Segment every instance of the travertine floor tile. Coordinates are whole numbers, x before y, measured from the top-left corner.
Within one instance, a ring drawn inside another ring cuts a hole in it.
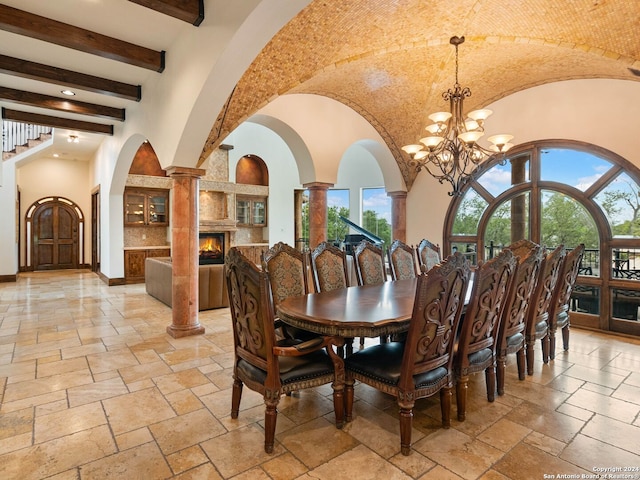
[[[106,286],[96,275],[81,271],[20,274],[17,283],[0,283],[0,478],[60,480],[170,478],[185,480],[239,480],[406,479],[423,480],[460,479],[503,480],[543,478],[543,474],[592,474],[594,465],[639,464],[640,421],[640,340],[572,329],[570,351],[559,351],[554,362],[544,366],[536,346],[535,374],[519,382],[514,358],[508,360],[506,394],[487,403],[484,375],[473,375],[470,382],[466,422],[457,421],[454,393],[451,429],[442,429],[439,396],[418,400],[414,408],[413,448],[409,456],[400,455],[397,399],[357,382],[355,389],[354,420],[338,431],[335,426],[331,385],[327,385],[280,397],[274,454],[264,454],[264,398],[245,386],[238,419],[230,419],[233,358],[233,339],[228,308],[199,312],[205,335],[175,339],[165,333],[172,321],[170,309],[145,293],[144,285]],[[367,339],[367,346],[380,340]]]
[[[153,435],[164,454],[167,455],[202,442],[227,432],[220,422],[205,408],[156,423],[149,427]]]
[[[494,463],[503,456],[503,452],[493,447],[454,429],[442,429],[426,437],[413,445],[414,449],[440,465],[466,479],[476,479]]]
[[[142,478],[151,480],[158,479],[165,479],[171,477],[171,471],[165,459],[155,443],[147,443],[142,445],[95,461],[81,467],[80,470],[82,478],[91,479],[124,478]]]
[[[276,439],[289,451],[310,468],[314,468],[334,457],[339,455],[357,445],[357,441],[345,432],[336,428],[335,424],[329,422],[323,418],[319,418],[288,430],[280,434],[276,435]],[[317,445],[323,445],[323,448],[318,448]]]
[[[175,416],[175,413],[157,389],[151,388],[113,398],[107,399],[103,401],[104,409],[114,433],[116,435],[159,422]]]
[[[55,413],[37,416],[35,420],[34,433],[34,443],[37,444],[78,432],[96,427],[107,423],[102,406],[99,402],[93,403],[60,411]]]
[[[392,480],[409,480],[411,477],[370,450],[361,445],[349,450],[312,470],[308,475],[312,478],[316,478],[320,480],[370,480],[373,471],[376,477]]]
[[[515,480],[527,480],[546,478],[560,474],[569,475],[576,475],[589,474],[593,472],[580,468],[568,462],[551,455],[543,453],[534,447],[521,443],[516,446],[493,466],[493,470],[498,472],[510,479]]]

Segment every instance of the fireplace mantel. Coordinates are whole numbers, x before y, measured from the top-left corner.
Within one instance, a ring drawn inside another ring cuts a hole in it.
[[[222,219],[218,220],[201,220],[199,226],[199,230],[203,232],[222,232],[220,231],[234,232],[238,230],[236,226],[236,221],[231,219]]]

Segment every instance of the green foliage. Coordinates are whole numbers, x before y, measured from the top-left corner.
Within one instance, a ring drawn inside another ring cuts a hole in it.
[[[582,205],[566,195],[559,193],[553,193],[544,197],[543,204],[541,228],[541,240],[543,245],[553,247],[563,244],[568,247],[573,247],[583,242],[586,248],[598,248],[599,244],[598,232],[595,224],[591,216]]]
[[[511,242],[511,202],[508,201],[501,204],[493,213],[487,225],[484,242],[487,247],[492,241],[494,245],[509,245]]]
[[[479,221],[487,206],[487,202],[471,190],[470,190],[461,203],[458,209],[453,227],[453,235],[471,235],[476,234]]]
[[[378,218],[376,212],[372,210],[365,210],[363,213],[362,227],[379,237],[383,239],[385,246],[389,246],[391,243],[392,228],[385,218]]]
[[[601,202],[601,205],[606,212],[609,218],[615,218],[622,210],[621,204],[626,204],[631,210],[633,217],[619,224],[612,224],[613,235],[630,235],[634,237],[640,236],[640,192],[635,183],[631,184],[629,182],[625,182],[631,187],[631,191],[619,190],[608,190],[603,193],[604,198]]]
[[[327,237],[328,241],[343,241],[348,232],[349,226],[338,217],[342,216],[349,219],[349,208],[333,206],[328,209],[327,230],[328,230]]]
[[[327,241],[342,241],[347,234],[349,229],[348,225],[339,219],[339,215],[349,219],[349,208],[333,206],[328,209],[327,226]],[[304,202],[302,206],[302,235],[308,242],[309,236],[309,202]]]

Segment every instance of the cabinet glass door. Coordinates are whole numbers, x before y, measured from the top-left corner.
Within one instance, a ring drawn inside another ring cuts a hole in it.
[[[266,202],[261,200],[259,201],[257,200],[253,202],[253,219],[252,223],[255,225],[264,225],[266,222]]]
[[[162,195],[150,195],[149,198],[149,213],[148,224],[167,223],[166,206],[166,196]]]
[[[236,205],[237,223],[242,224],[250,224],[250,200],[238,199]]]
[[[132,194],[130,193],[126,195],[125,216],[125,223],[132,224],[145,224],[145,196],[141,194]]]

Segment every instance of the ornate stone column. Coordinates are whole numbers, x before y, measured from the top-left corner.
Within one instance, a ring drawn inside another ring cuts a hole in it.
[[[172,287],[172,325],[167,327],[167,333],[176,338],[204,333],[205,329],[199,322],[198,316],[199,288],[198,276],[199,272],[198,248],[199,244],[199,206],[198,201],[200,177],[205,174],[206,170],[184,167],[168,167],[167,174],[173,179],[171,209],[171,221]]]
[[[392,224],[392,241],[397,239],[406,243],[406,207],[407,191],[395,191],[386,193],[392,200],[391,218]]]
[[[511,202],[511,244],[527,237],[527,225],[526,198],[524,194],[513,198]],[[513,186],[526,181],[526,165],[528,157],[522,156],[511,159],[511,182]]]
[[[295,237],[294,239],[296,248],[304,252],[304,243],[300,241],[303,236],[302,214],[303,196],[304,190],[295,189],[294,192],[294,210],[295,228],[294,226]]]
[[[318,182],[311,183],[303,185],[309,189],[309,248],[312,249],[322,242],[327,240],[327,191],[333,184]]]

